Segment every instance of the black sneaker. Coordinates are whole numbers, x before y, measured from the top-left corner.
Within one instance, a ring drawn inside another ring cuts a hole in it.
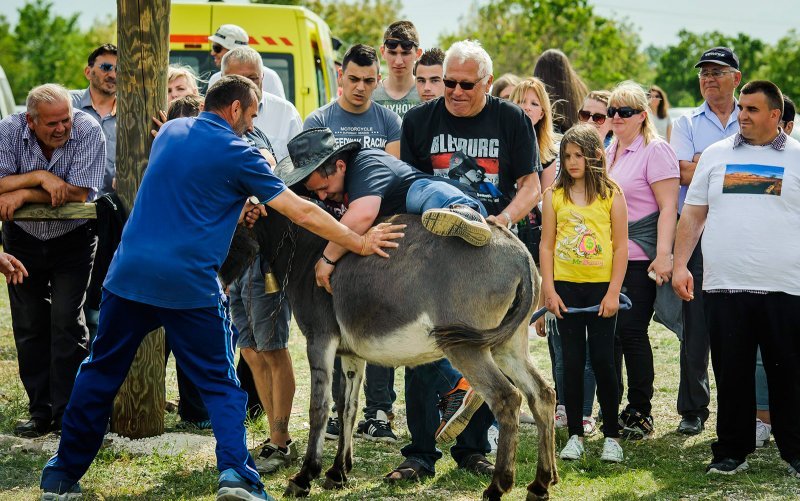
[[[800,479],[800,458],[797,458],[789,462],[788,471],[791,476]]]
[[[440,208],[426,210],[422,216],[422,223],[424,227],[434,234],[442,236],[456,236],[461,238],[471,245],[478,247],[486,245],[491,240],[492,232],[482,215],[473,209],[463,205],[455,205],[449,208]]]
[[[749,466],[746,460],[739,460],[731,458],[725,458],[718,461],[714,461],[707,466],[706,473],[709,474],[715,474],[732,475],[742,471],[747,470]]]
[[[629,408],[622,411],[619,417],[619,423],[621,430],[621,438],[628,440],[640,440],[651,437],[654,432],[654,424],[652,416],[646,416],[632,408]]]
[[[378,410],[375,418],[369,418],[362,424],[358,428],[355,436],[373,441],[392,443],[397,442],[397,437],[393,432],[389,423],[387,414],[384,411]]]
[[[339,421],[338,417],[331,416],[328,420],[324,438],[327,440],[338,440],[339,436],[339,429],[340,431]]]

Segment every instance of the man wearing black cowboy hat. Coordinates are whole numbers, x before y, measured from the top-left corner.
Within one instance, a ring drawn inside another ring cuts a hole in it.
[[[350,142],[336,148],[334,134],[326,127],[305,130],[288,143],[289,155],[276,166],[276,175],[289,186],[301,183],[323,201],[327,199],[347,204],[348,208],[340,222],[359,234],[367,231],[378,217],[402,213],[422,213],[422,223],[430,231],[441,236],[457,236],[474,246],[483,246],[491,239],[491,232],[483,217],[485,210],[480,202],[446,180],[422,172],[381,150],[371,149],[362,150],[359,141]],[[349,251],[340,245],[329,242],[316,266],[317,285],[324,287],[331,293],[330,277],[338,260]]]

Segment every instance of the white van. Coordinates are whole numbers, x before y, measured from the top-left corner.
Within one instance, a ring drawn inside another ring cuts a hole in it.
[[[2,66],[0,66],[0,120],[14,113],[16,109],[16,105],[13,96],[8,80]]]

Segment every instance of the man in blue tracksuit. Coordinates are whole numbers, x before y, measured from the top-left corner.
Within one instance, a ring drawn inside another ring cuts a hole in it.
[[[153,144],[148,167],[105,282],[98,331],[89,356],[82,364],[63,419],[61,441],[56,455],[47,462],[41,477],[42,499],[63,500],[79,496],[78,482],[99,450],[114,398],[125,377],[144,335],[163,325],[176,359],[190,379],[198,388],[209,413],[217,443],[217,466],[221,473],[217,499],[272,500],[265,492],[245,442],[245,392],[240,389],[233,364],[236,337],[226,299],[216,275],[226,253],[237,223],[245,213],[249,224],[265,213],[263,205],[244,206],[249,194],[315,233],[359,253],[364,244],[368,253],[386,254],[379,247],[392,247],[395,227],[379,228],[363,236],[357,235],[310,202],[300,199],[272,174],[264,157],[241,137],[251,126],[257,111],[257,87],[244,77],[223,77],[207,94],[204,112],[197,117],[178,119],[165,123]]]

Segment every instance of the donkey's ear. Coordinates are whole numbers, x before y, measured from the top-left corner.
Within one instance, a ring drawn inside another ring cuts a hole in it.
[[[251,232],[241,225],[238,225],[232,240],[228,254],[218,273],[219,278],[226,289],[234,280],[238,278],[253,261],[259,250],[258,242],[253,238]]]

